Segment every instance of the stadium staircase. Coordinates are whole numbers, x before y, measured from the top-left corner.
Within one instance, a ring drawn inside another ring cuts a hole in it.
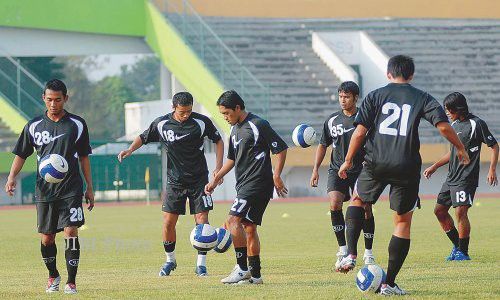
[[[338,80],[314,53],[311,47],[311,33],[315,31],[346,31],[365,30],[388,55],[405,54],[412,56],[416,63],[416,73],[413,85],[428,91],[441,102],[446,95],[453,91],[459,91],[465,94],[469,101],[472,111],[486,120],[493,132],[500,132],[500,101],[498,101],[500,76],[500,20],[445,20],[383,19],[351,20],[313,19],[269,19],[204,17],[204,19],[226,44],[260,81],[269,85],[271,104],[270,121],[287,140],[293,126],[300,122],[310,123],[319,131],[322,122],[332,111],[337,109],[337,105],[331,102],[335,97]],[[422,142],[442,142],[436,131],[426,122],[422,122],[421,128]]]

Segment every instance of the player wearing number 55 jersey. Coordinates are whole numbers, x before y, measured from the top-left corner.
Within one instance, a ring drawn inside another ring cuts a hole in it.
[[[357,254],[357,242],[362,227],[366,204],[376,202],[386,186],[390,184],[390,208],[395,211],[394,216],[395,228],[389,246],[389,260],[386,279],[381,288],[381,295],[401,295],[406,293],[395,284],[395,279],[408,253],[410,245],[410,229],[413,212],[419,204],[418,192],[420,179],[421,158],[419,152],[420,144],[418,130],[420,120],[423,118],[438,128],[439,132],[457,148],[457,156],[467,164],[469,160],[466,150],[449,123],[446,115],[440,104],[429,94],[410,85],[414,72],[414,64],[412,58],[401,55],[391,57],[388,63],[387,74],[390,84],[369,93],[364,100],[354,123],[355,128],[344,163],[339,170],[339,175],[342,179],[347,177],[346,173],[352,166],[353,159],[366,137],[365,154],[365,163],[356,183],[356,193],[346,213],[347,239],[349,255],[341,261],[340,271],[346,272],[354,268]]]
[[[210,194],[215,188],[219,180],[235,166],[237,196],[230,210],[227,222],[233,239],[233,244],[235,248],[237,264],[229,276],[220,281],[227,284],[240,283],[259,284],[263,282],[260,271],[260,243],[256,225],[261,225],[263,215],[275,188],[280,197],[288,193],[281,178],[281,173],[285,162],[287,145],[271,127],[268,122],[253,114],[245,111],[245,105],[243,99],[234,91],[226,91],[219,98],[217,102],[220,112],[231,126],[229,147],[227,161],[211,182],[206,186],[205,191]],[[277,155],[277,162],[273,175],[271,162],[270,153]],[[247,254],[250,269],[248,269]]]
[[[219,133],[210,119],[204,115],[192,112],[193,98],[189,92],[181,92],[174,95],[172,101],[174,111],[158,118],[151,123],[150,127],[135,139],[128,149],[120,152],[118,158],[120,162],[144,144],[155,142],[161,142],[167,150],[167,189],[163,195],[163,244],[167,258],[159,273],[160,276],[168,276],[177,266],[175,256],[176,232],[176,225],[179,215],[184,215],[186,210],[186,200],[189,199],[190,213],[194,215],[196,224],[208,224],[208,212],[213,209],[213,202],[211,196],[204,193],[204,188],[208,181],[208,170],[203,148],[205,137],[216,143],[216,166],[214,176],[222,166],[224,147]],[[199,276],[207,276],[206,261],[206,252],[198,251],[198,255],[195,272]]]
[[[50,155],[59,155],[60,169],[68,169],[67,173],[56,175],[62,177],[62,181],[57,183],[49,182],[37,172],[35,201],[36,201],[38,231],[41,235],[41,251],[43,260],[49,272],[49,276],[46,293],[58,292],[61,278],[57,269],[56,262],[57,249],[55,242],[56,233],[64,231],[66,247],[65,254],[68,277],[64,292],[72,294],[76,293],[76,277],[80,255],[80,246],[78,236],[78,227],[82,226],[85,221],[82,206],[82,195],[87,199],[89,211],[93,208],[94,201],[90,165],[88,157],[91,153],[88,130],[85,121],[80,117],[65,111],[64,106],[68,100],[67,89],[62,81],[55,79],[47,82],[42,95],[47,110],[44,114],[29,121],[23,130],[13,151],[15,156],[6,186],[6,192],[12,196],[15,189],[16,177],[28,157],[36,150],[38,168],[42,168],[42,160]],[[83,193],[83,182],[79,171],[83,173],[86,183],[86,191]],[[53,168],[51,175],[59,173]]]
[[[478,185],[479,175],[481,145],[484,143],[493,150],[487,180],[489,184],[495,186],[498,182],[496,172],[496,168],[499,152],[498,143],[489,130],[485,122],[469,112],[466,99],[461,93],[455,92],[447,96],[443,102],[447,113],[452,122],[452,126],[468,151],[471,161],[469,165],[461,165],[456,158],[455,150],[453,146],[444,157],[424,171],[424,177],[429,178],[440,167],[449,163],[449,173],[438,196],[435,210],[435,214],[443,229],[453,244],[452,252],[446,260],[470,260],[468,250],[470,231],[470,225],[467,213],[473,202],[475,192]],[[455,208],[458,224],[458,232],[455,227],[452,218],[448,212],[451,205]]]

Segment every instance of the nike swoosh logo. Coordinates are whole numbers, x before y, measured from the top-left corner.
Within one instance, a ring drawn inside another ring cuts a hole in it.
[[[242,137],[239,141],[235,142],[234,141],[234,145],[235,147],[239,145],[239,144],[242,140]]]
[[[177,136],[176,134],[175,139],[175,140],[179,140],[189,135],[189,133],[181,136]]]
[[[51,138],[51,141],[53,141],[60,137],[64,136],[66,134],[61,134],[57,136]]]
[[[349,129],[344,129],[344,132],[348,132],[354,130],[355,128],[354,127]]]
[[[461,132],[457,132],[457,135],[463,133]]]

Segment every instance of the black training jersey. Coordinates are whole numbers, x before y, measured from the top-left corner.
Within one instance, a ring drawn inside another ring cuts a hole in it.
[[[58,183],[50,183],[45,181],[37,171],[35,200],[38,202],[49,202],[61,199],[83,195],[83,181],[80,174],[79,157],[83,156],[87,156],[92,153],[89,138],[88,128],[82,117],[66,112],[64,116],[57,122],[53,121],[47,117],[46,113],[29,121],[22,132],[13,151],[14,154],[24,159],[28,158],[36,149],[37,155],[37,170],[41,159],[50,154],[58,154],[65,158],[68,164],[68,171],[62,181]]]
[[[451,146],[451,154],[449,164],[449,170],[447,178],[447,183],[451,185],[470,184],[468,185],[478,186],[479,177],[481,145],[484,143],[489,147],[493,147],[497,142],[489,130],[487,125],[483,120],[472,114],[469,114],[463,121],[457,120],[452,123],[452,126],[467,150],[470,158],[470,164],[466,165],[461,165],[457,156],[455,147]]]
[[[391,83],[386,86],[373,91],[366,96],[355,119],[355,125],[362,124],[368,129],[365,148],[366,153],[365,160],[375,177],[396,179],[404,181],[411,181],[420,177],[421,159],[419,151],[420,145],[418,126],[422,117],[435,126],[441,122],[448,122],[448,119],[442,107],[431,95],[408,84],[401,84]]]
[[[351,137],[355,128],[353,124],[356,116],[356,113],[349,117],[344,114],[342,110],[334,113],[328,117],[324,124],[320,144],[321,144],[327,147],[331,145],[333,146],[331,157],[330,170],[338,171],[343,163],[348,150]],[[360,149],[353,160],[353,167],[347,173],[359,173],[362,168],[362,164],[365,154],[364,149]]]
[[[267,189],[273,185],[272,172],[272,168],[270,156],[270,151],[274,154],[280,153],[288,148],[287,144],[281,138],[271,127],[267,121],[249,112],[244,121],[231,127],[228,154],[228,159],[235,161],[236,189],[239,197],[250,196],[263,189]]]
[[[172,185],[179,186],[186,186],[203,181],[208,182],[208,170],[203,147],[205,137],[207,137],[215,143],[221,139],[220,135],[211,120],[207,117],[194,111],[185,122],[181,123],[174,119],[172,113],[160,117],[153,121],[147,130],[140,135],[143,145],[152,142],[162,142],[166,149],[167,153],[167,182]]]

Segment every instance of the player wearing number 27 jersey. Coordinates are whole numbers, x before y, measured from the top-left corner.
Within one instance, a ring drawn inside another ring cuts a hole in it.
[[[395,211],[394,217],[395,229],[389,247],[389,261],[386,279],[381,288],[381,294],[389,295],[406,293],[395,284],[395,279],[402,266],[410,247],[410,228],[413,211],[419,204],[418,193],[420,178],[421,158],[419,152],[420,145],[418,129],[422,117],[438,128],[441,134],[451,142],[458,150],[458,156],[468,163],[468,156],[463,145],[450,125],[443,108],[431,95],[410,85],[414,72],[413,58],[401,55],[390,58],[386,74],[391,83],[368,94],[361,106],[354,123],[355,128],[344,164],[340,167],[339,176],[344,179],[347,175],[346,171],[351,167],[353,158],[366,138],[365,154],[365,163],[357,181],[355,191],[359,197],[354,197],[346,213],[347,239],[349,254],[341,263],[341,270],[346,272],[354,268],[357,254],[357,242],[361,229],[366,205],[375,203],[387,185],[390,185],[390,208]]]

